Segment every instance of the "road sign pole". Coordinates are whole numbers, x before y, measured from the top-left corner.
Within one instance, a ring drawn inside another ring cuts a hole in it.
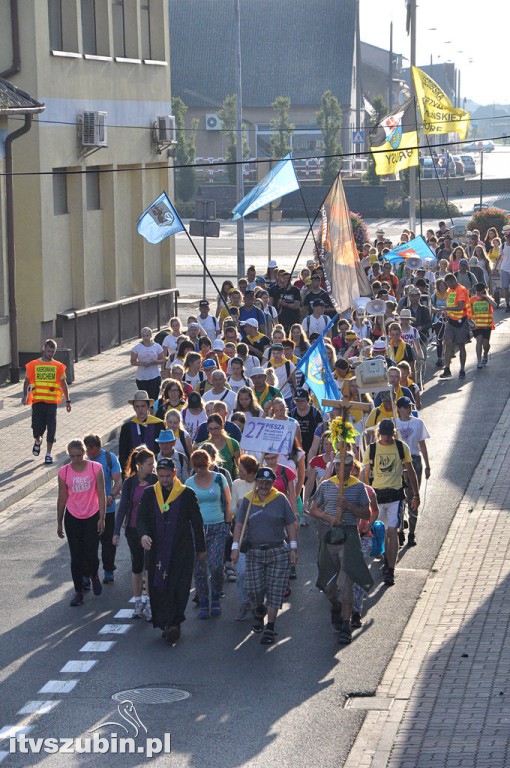
[[[205,222],[204,223],[203,251],[204,266],[203,273],[203,285],[202,298],[206,300],[206,281],[207,259],[207,254],[206,250],[207,240]]]

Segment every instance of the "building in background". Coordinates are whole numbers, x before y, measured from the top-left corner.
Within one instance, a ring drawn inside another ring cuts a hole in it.
[[[38,0],[34,2],[10,1],[0,7],[0,75],[30,94],[47,108],[34,122],[31,131],[14,143],[14,217],[19,349],[22,361],[39,350],[43,338],[59,335],[74,346],[65,314],[66,310],[82,310],[130,296],[175,286],[175,269],[171,238],[154,247],[136,233],[136,217],[165,189],[172,195],[171,149],[174,138],[171,122],[168,0]],[[147,314],[140,318],[135,303],[125,308],[120,336],[138,335],[139,323],[153,325],[154,305],[147,304]],[[92,311],[90,323],[84,317],[78,340],[79,355],[98,351],[93,337],[96,324]],[[116,313],[103,317],[102,346],[118,341],[119,325]],[[9,117],[1,139],[20,125],[19,119]]]

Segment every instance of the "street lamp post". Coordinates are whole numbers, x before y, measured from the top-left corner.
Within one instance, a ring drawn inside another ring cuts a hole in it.
[[[242,78],[241,55],[241,34],[240,11],[240,0],[235,0],[236,49],[236,68],[237,90],[236,141],[236,180],[237,200],[240,201],[244,196],[243,161],[242,107]],[[244,219],[242,215],[237,221],[237,271],[238,277],[243,277],[245,273],[244,223]]]

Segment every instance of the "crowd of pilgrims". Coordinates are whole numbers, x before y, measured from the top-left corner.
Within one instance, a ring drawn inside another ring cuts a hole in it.
[[[473,296],[490,289],[491,275],[504,255],[499,233],[490,229],[484,242],[475,231],[464,244],[451,238],[443,221],[437,231],[429,230],[425,238],[437,258],[412,270],[404,264],[393,267],[384,256],[395,245],[378,229],[375,241],[365,244],[359,256],[371,286],[372,298],[384,301],[384,312],[371,317],[361,305],[335,320],[324,336],[327,358],[342,398],[368,407],[350,409],[348,416],[358,434],[340,465],[331,428],[332,421],[343,414],[341,407],[328,410],[315,400],[297,363],[336,314],[320,262],[310,260],[295,279],[272,260],[263,276],[251,265],[244,279],[224,281],[214,306],[206,299],[199,301],[197,314],[189,316],[184,327],[178,316],[170,319],[168,328],[154,336],[149,328],[142,329],[141,341],[132,348],[131,364],[136,367],[135,425],[156,424],[152,442],[139,430],[138,445],[132,429],[120,434],[119,457],[124,480],[115,522],[115,546],[125,527],[133,565],[134,616],[150,619],[173,644],[179,637],[193,573],[197,616],[202,620],[221,615],[225,581],[237,582],[237,621],[252,619],[254,631],[262,631],[265,645],[275,641],[274,625],[278,606],[291,595],[291,581],[298,578],[297,545],[299,528],[313,523],[323,529],[325,497],[320,485],[338,476],[345,484],[344,496],[349,497],[352,478],[363,478],[369,512],[356,520],[363,557],[370,561],[379,509],[366,468],[365,440],[378,440],[380,423],[391,419],[409,441],[417,485],[411,489],[417,500],[423,469],[427,478],[431,472],[425,442],[429,435],[419,415],[423,385],[418,363],[435,347],[437,367],[443,366],[443,337],[447,317],[448,275],[452,275]],[[248,578],[238,522],[251,507],[279,504],[277,491],[283,495],[279,533],[271,534],[282,541],[284,560],[273,563],[264,603],[252,569]],[[241,448],[242,432],[251,417],[296,422],[292,450],[287,454],[244,453]],[[181,531],[180,558],[168,559],[178,532],[155,528],[146,490],[159,482],[161,499],[151,495],[152,507],[165,515],[178,498],[175,485],[186,500],[188,533]],[[354,370],[361,359],[381,357],[387,367],[389,392],[360,394]],[[361,626],[365,589],[354,582],[347,630],[341,595],[333,600],[332,621],[344,642],[350,642],[350,629]],[[179,605],[167,613],[150,582],[157,582],[163,557],[186,576],[169,601]],[[149,555],[149,599],[144,600],[142,576]],[[384,583],[394,584],[394,568],[383,560]],[[415,545],[417,503],[408,543]],[[414,233],[403,230],[399,243],[413,239]],[[362,502],[350,502],[351,509],[362,509]],[[404,430],[415,419],[417,428]],[[400,546],[406,535],[399,530]],[[161,542],[155,555],[154,540]]]

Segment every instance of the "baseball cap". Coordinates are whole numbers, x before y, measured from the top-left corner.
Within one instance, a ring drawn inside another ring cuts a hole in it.
[[[216,361],[210,358],[207,359],[203,361],[202,368],[205,370],[214,368],[218,368],[217,367]]]
[[[173,442],[177,440],[172,430],[161,430],[158,437],[154,440],[159,443],[164,443]]]
[[[200,307],[204,307],[209,306],[209,304],[208,300],[203,299],[205,300],[200,300],[199,305]]]
[[[468,260],[464,258],[461,258],[459,261],[459,265],[468,265]]]
[[[319,306],[325,306],[325,302],[321,299],[316,299],[312,301],[312,307]]]
[[[195,392],[191,392],[188,396],[187,403],[188,407],[194,408],[198,408],[202,405],[202,401],[200,396],[199,393]],[[215,361],[210,361],[213,362]]]
[[[265,278],[262,276],[257,276],[255,279],[255,281],[256,283],[265,284]]]
[[[157,463],[156,469],[167,469],[172,471],[175,470],[175,464],[173,460],[168,458],[161,458]]]
[[[393,435],[395,431],[395,427],[393,421],[390,419],[382,419],[378,426],[379,433],[383,435]]]
[[[193,322],[188,325],[188,329],[192,328],[199,329],[200,329],[200,324],[198,323]]]
[[[347,451],[344,456],[344,464],[349,465],[347,464],[352,464],[354,460],[354,455],[351,451]],[[334,460],[334,464],[338,464],[342,462],[342,457],[340,453],[336,453]]]
[[[267,374],[266,370],[261,367],[254,367],[252,370],[251,375],[251,379],[252,377],[260,375],[267,376]]]
[[[216,339],[212,344],[212,350],[219,351],[223,351],[225,346],[224,342],[220,339]]]
[[[408,408],[412,408],[413,404],[410,398],[406,396],[402,396],[397,400],[396,404],[397,408],[403,407]]]
[[[308,400],[309,396],[308,391],[304,388],[297,388],[294,397],[295,400],[301,399],[305,400],[304,399]]]
[[[478,260],[476,256],[474,256],[469,259],[469,265],[472,266],[478,266]]]
[[[408,295],[417,295],[415,294],[421,295],[421,291],[417,287],[413,287],[408,291]]]
[[[260,467],[256,473],[255,479],[258,480],[262,479],[265,480],[270,480],[274,482],[276,478],[276,476],[272,469],[268,467]]]
[[[241,325],[249,325],[253,327],[257,327],[258,329],[258,321],[254,318],[249,318],[244,321],[241,322]]]
[[[244,293],[245,297],[247,295],[254,295],[254,290],[252,289],[247,289]]]
[[[272,350],[283,350],[283,345],[279,343],[275,343],[277,344],[273,344],[271,347]]]
[[[268,264],[268,268],[271,269],[275,269],[277,266],[277,262],[274,260],[270,260]]]

